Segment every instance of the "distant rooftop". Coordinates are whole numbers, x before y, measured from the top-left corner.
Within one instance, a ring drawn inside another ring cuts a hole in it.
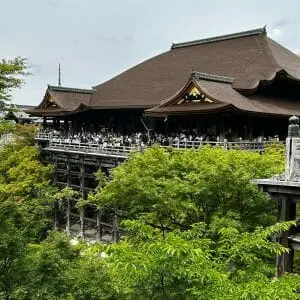
[[[261,28],[245,31],[229,34],[219,36],[208,38],[197,40],[179,43],[173,43],[171,47],[171,49],[173,49],[191,46],[208,43],[216,42],[221,41],[238,38],[249,36],[258,35],[262,35],[267,33],[266,28],[267,27],[262,27],[264,28]]]

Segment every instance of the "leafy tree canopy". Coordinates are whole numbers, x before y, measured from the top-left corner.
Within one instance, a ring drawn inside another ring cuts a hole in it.
[[[288,251],[277,243],[270,242],[269,237],[288,228],[292,223],[283,223],[274,225],[267,228],[257,228],[251,233],[241,231],[235,227],[223,227],[213,226],[217,238],[212,241],[206,230],[206,224],[200,223],[194,224],[188,231],[175,230],[167,233],[163,236],[160,231],[139,221],[126,221],[125,225],[128,233],[127,238],[119,244],[112,245],[107,250],[107,256],[106,260],[111,269],[115,284],[118,284],[118,290],[123,291],[124,299],[229,299],[299,299],[297,293],[300,287],[300,277],[296,275],[286,275],[278,279],[273,279],[274,269],[274,261],[268,263],[267,257]]]
[[[24,75],[30,74],[27,71],[28,67],[26,59],[19,57],[12,59],[4,59],[0,60],[0,111],[6,110],[8,102],[11,100],[11,93],[12,89],[21,87],[24,81]]]
[[[59,299],[75,300],[80,299],[126,300],[137,299],[221,299],[267,299],[299,299],[300,279],[297,274],[285,274],[278,279],[273,278],[275,256],[289,251],[279,244],[271,241],[270,237],[289,228],[293,222],[275,224],[271,200],[250,183],[251,179],[270,176],[283,172],[284,162],[282,148],[274,147],[261,154],[242,151],[228,151],[218,148],[205,147],[198,150],[176,150],[154,147],[143,153],[137,153],[113,171],[110,179],[98,173],[99,185],[94,195],[89,198],[103,209],[114,210],[125,220],[122,224],[126,233],[120,243],[111,245],[79,243],[75,246],[64,233],[50,232],[53,201],[70,201],[77,193],[68,188],[59,192],[49,184],[52,167],[41,165],[38,160],[39,151],[33,144],[34,129],[27,127],[17,127],[14,142],[0,149],[0,298],[21,300],[34,299],[50,300]]]
[[[274,204],[251,183],[251,179],[260,178],[267,178],[284,170],[284,160],[281,149],[271,148],[262,154],[245,151],[234,150],[228,151],[221,148],[202,147],[198,150],[183,150],[165,149],[158,147],[154,147],[144,152],[135,154],[124,163],[113,170],[111,180],[106,183],[101,173],[99,177],[99,186],[96,194],[89,199],[104,209],[115,209],[125,219],[143,219],[147,224],[171,230],[176,228],[187,229],[194,223],[203,222],[210,224],[213,217],[217,215],[222,216],[230,215],[232,219],[240,220],[244,229],[253,229],[253,225],[266,225],[273,224],[277,219],[271,214]]]

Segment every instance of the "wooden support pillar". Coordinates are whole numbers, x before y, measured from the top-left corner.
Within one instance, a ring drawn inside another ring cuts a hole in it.
[[[85,211],[84,207],[80,207],[80,232],[79,234],[82,239],[84,239],[84,215]]]
[[[58,204],[56,200],[53,204],[53,230],[56,230],[54,231],[58,230],[58,222],[59,224],[58,215]]]
[[[85,174],[84,161],[84,157],[81,157],[80,160],[80,189],[82,196],[83,199],[85,199]]]
[[[56,185],[57,183],[57,169],[58,161],[57,163],[57,158],[55,155],[54,160],[54,171],[52,181],[53,181],[53,185]]]
[[[58,230],[58,210],[59,210],[57,201],[56,200],[53,204],[53,230]],[[58,158],[54,157],[54,171],[52,177],[52,181],[53,185],[56,185],[57,183],[57,159]]]
[[[58,130],[57,125],[57,118],[55,117],[53,117],[53,128],[56,130]]]
[[[67,236],[70,236],[70,220],[71,204],[71,199],[68,198],[67,201],[66,216],[66,232]]]
[[[64,119],[64,123],[63,126],[64,128],[63,129],[64,133],[68,133],[69,127],[68,123],[70,122],[66,119]]]
[[[116,213],[117,212],[114,212],[113,219],[113,242],[115,242],[115,243],[119,241],[119,236],[118,221],[118,217]]]
[[[279,239],[280,244],[287,248],[290,248],[290,251],[288,253],[284,253],[276,257],[276,272],[275,276],[277,277],[281,276],[285,272],[293,272],[293,266],[294,250],[289,247],[289,242],[288,237],[294,233],[294,229],[293,228],[288,231],[282,233]],[[296,203],[292,202],[292,200],[289,196],[283,195],[278,198],[279,220],[281,222],[289,221],[296,219]]]
[[[97,240],[100,241],[101,241],[103,234],[102,221],[102,211],[98,209],[97,212]]]
[[[70,168],[70,159],[71,158],[67,157],[67,163],[66,161],[67,165],[67,186],[68,188],[71,184]]]

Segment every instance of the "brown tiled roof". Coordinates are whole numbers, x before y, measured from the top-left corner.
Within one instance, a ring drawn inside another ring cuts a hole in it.
[[[156,107],[146,110],[147,115],[160,116],[199,113],[199,114],[208,113],[231,109],[238,110],[243,112],[268,115],[270,114],[279,116],[300,115],[300,102],[295,100],[264,96],[263,94],[257,93],[250,95],[245,95],[232,88],[232,84],[230,82],[230,78],[226,78],[209,74],[197,73],[192,75],[187,84],[176,94],[172,97],[162,102]],[[194,85],[202,92],[214,102],[208,103],[203,102],[199,103],[185,103],[177,104],[176,100],[180,99],[191,84]]]
[[[272,80],[278,72],[284,73],[290,77],[300,80],[300,58],[289,50],[267,37],[266,30],[264,28],[213,38],[177,44],[173,44],[171,50],[154,57],[95,87],[96,91],[91,97],[89,105],[94,108],[117,108],[130,107],[149,108],[158,105],[162,99],[166,99],[175,94],[179,87],[183,86],[190,73],[194,70],[226,77],[234,78],[233,87],[238,90],[252,92],[258,87],[259,82]]]
[[[34,115],[57,115],[66,113],[71,112],[75,112],[78,110],[88,106],[90,98],[94,90],[90,89],[82,89],[54,86],[48,85],[45,95],[42,101],[38,106],[33,109],[26,110],[30,113]],[[57,107],[53,108],[49,107],[44,108],[45,103],[50,99],[55,103]]]

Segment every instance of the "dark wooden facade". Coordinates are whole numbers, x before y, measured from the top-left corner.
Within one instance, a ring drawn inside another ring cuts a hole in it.
[[[183,130],[189,131],[199,128],[206,131],[213,125],[221,138],[228,132],[238,138],[248,139],[263,134],[267,136],[279,135],[285,137],[284,133],[280,131],[289,115],[300,115],[300,57],[269,38],[265,28],[251,30],[202,40],[173,44],[170,50],[152,58],[89,90],[83,89],[48,86],[43,101],[35,108],[28,111],[32,114],[50,119],[54,127],[66,131],[96,131],[101,128],[124,134],[145,130],[145,126],[154,131],[165,133]],[[196,97],[193,102],[191,97]]]

